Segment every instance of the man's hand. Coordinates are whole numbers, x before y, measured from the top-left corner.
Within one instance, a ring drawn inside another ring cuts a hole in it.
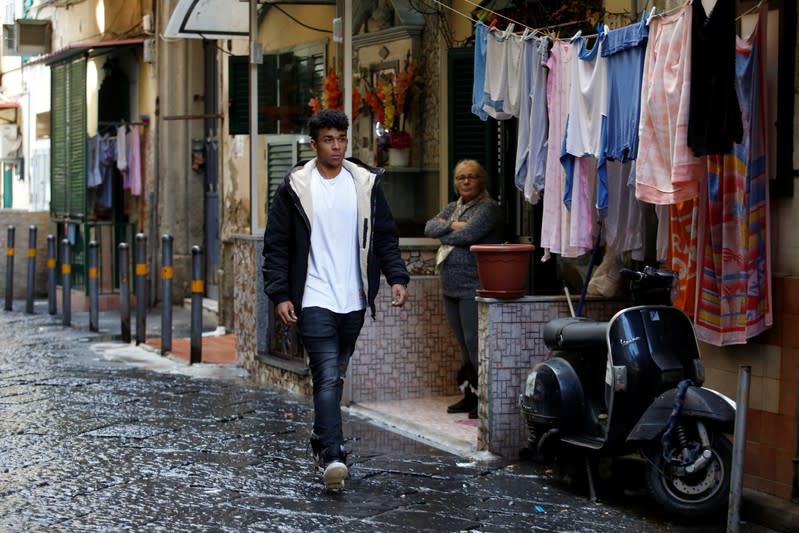
[[[407,293],[405,285],[399,284],[395,284],[391,286],[392,296],[391,305],[395,307],[400,307],[406,302],[407,298]]]
[[[276,312],[280,320],[285,324],[290,326],[296,324],[297,319],[292,302],[287,300],[278,304],[276,307]]]

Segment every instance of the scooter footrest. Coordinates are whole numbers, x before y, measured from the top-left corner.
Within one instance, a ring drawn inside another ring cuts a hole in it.
[[[552,320],[545,324],[543,335],[543,340],[548,348],[554,350],[596,349],[607,350],[607,334],[608,322],[598,321],[580,317],[566,317]]]

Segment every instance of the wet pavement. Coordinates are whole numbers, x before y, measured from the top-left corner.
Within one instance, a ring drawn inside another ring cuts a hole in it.
[[[187,531],[373,532],[377,531],[510,532],[531,530],[573,532],[618,531],[725,531],[724,525],[677,524],[658,513],[638,482],[641,477],[637,463],[616,466],[600,485],[600,502],[589,502],[578,473],[557,471],[531,463],[494,460],[476,461],[447,454],[345,414],[346,447],[350,450],[351,474],[344,491],[327,493],[311,466],[307,444],[312,412],[310,402],[254,384],[232,365],[190,365],[136,346],[115,341],[108,331],[93,333],[81,327],[64,327],[58,315],[0,312],[0,530],[94,531],[98,530]],[[758,526],[744,524],[740,531],[768,531]]]

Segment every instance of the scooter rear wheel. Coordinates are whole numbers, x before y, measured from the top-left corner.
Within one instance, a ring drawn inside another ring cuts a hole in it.
[[[688,474],[685,469],[668,463],[663,457],[662,448],[659,444],[647,463],[646,475],[648,484],[657,503],[668,513],[684,519],[694,519],[718,516],[725,511],[728,503],[731,469],[732,445],[722,434],[713,431],[710,439],[712,456],[706,465],[693,474]]]

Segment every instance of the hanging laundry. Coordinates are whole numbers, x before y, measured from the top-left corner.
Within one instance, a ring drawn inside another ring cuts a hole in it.
[[[697,307],[695,321],[697,336],[700,340],[719,346],[744,343],[773,324],[771,293],[771,267],[769,241],[769,186],[767,174],[767,154],[765,69],[767,6],[765,2],[761,7],[755,28],[747,39],[738,38],[736,59],[737,83],[737,97],[742,109],[743,144],[734,144],[732,154],[708,156],[707,211],[701,225],[704,229],[700,252]]]
[[[115,174],[115,163],[117,160],[117,139],[103,134],[98,151],[98,164],[102,178],[102,193],[100,201],[101,207],[110,208],[113,206],[113,178]]]
[[[732,150],[733,142],[740,143],[743,135],[741,111],[736,90],[736,2],[717,0],[710,13],[706,13],[702,1],[692,2],[692,29],[690,107],[687,142],[697,156],[712,154],[727,154]]]
[[[100,135],[95,135],[87,138],[87,187],[91,189],[102,185],[102,177],[99,168],[99,157],[100,143],[101,139]]]
[[[601,50],[602,55],[607,58],[608,94],[607,139],[606,158],[624,161],[637,158],[638,149],[638,133],[643,69],[649,28],[646,24],[646,18],[640,21],[609,31]]]
[[[572,84],[569,93],[568,113],[563,153],[561,159],[566,169],[566,187],[564,193],[564,202],[570,207],[574,180],[572,171],[574,167],[567,159],[590,157],[597,159],[597,187],[596,206],[603,217],[607,215],[607,180],[605,162],[605,149],[607,137],[608,80],[607,75],[607,58],[602,56],[600,52],[606,35],[605,31],[600,31],[592,48],[588,50],[586,37],[579,35],[571,39],[571,46],[577,49],[577,61],[572,61]]]
[[[572,73],[571,62],[576,60],[577,49],[562,41],[554,41],[547,64],[549,71],[547,82],[547,105],[549,121],[546,168],[541,229],[541,246],[544,250],[543,260],[549,259],[551,253],[561,254],[565,257],[577,257],[586,253],[586,248],[576,248],[569,245],[570,212],[562,202],[565,183],[565,170],[561,163],[560,158],[565,130],[568,99],[565,97],[569,93],[572,81]]]
[[[591,250],[594,246],[594,220],[593,215],[594,211],[596,183],[598,179],[597,159],[592,157],[578,157],[575,161],[572,177],[571,202],[569,226],[569,246],[573,248]]]
[[[682,309],[689,317],[693,317],[695,306],[697,275],[697,253],[699,230],[699,222],[704,206],[697,197],[677,204],[669,205],[669,246],[667,263],[670,269],[679,273],[677,294],[672,303],[675,307]]]
[[[489,116],[483,109],[484,87],[485,78],[487,35],[487,26],[480,21],[475,28],[475,40],[474,59],[473,76],[472,103],[471,112],[485,122]]]
[[[688,5],[672,15],[650,17],[649,35],[645,58],[641,94],[641,107],[639,125],[639,145],[636,178],[636,195],[640,200],[655,204],[674,204],[696,198],[699,192],[698,184],[705,174],[704,162],[693,154],[686,142],[690,94],[691,10]]]
[[[605,241],[607,247],[619,253],[632,252],[633,259],[644,260],[644,224],[641,204],[635,197],[635,161],[631,160],[624,162],[617,160],[608,160],[607,165],[608,187],[609,198],[608,202],[609,208],[607,218],[604,223]]]
[[[537,204],[545,185],[548,122],[547,113],[547,63],[549,52],[550,40],[546,37],[533,37],[522,40],[522,60],[520,68],[521,76],[518,135],[515,168],[515,184],[530,204]]]
[[[127,169],[127,155],[128,151],[127,134],[127,125],[123,125],[118,127],[117,128],[117,169],[123,172]]]
[[[141,139],[139,126],[132,125],[128,136],[129,149],[128,168],[123,174],[127,175],[127,182],[130,192],[133,196],[137,196],[141,195],[142,184],[141,167]]]
[[[514,25],[510,24],[504,32],[497,30],[488,32],[487,38],[483,104],[482,108],[488,115],[497,120],[506,120],[514,117],[513,100],[509,95],[513,90],[518,92],[518,69],[515,75],[510,75],[509,57],[516,53],[521,54],[521,44],[512,34]],[[517,84],[515,88],[511,86],[514,80]],[[516,60],[517,67],[520,61]],[[518,96],[515,101],[518,105]],[[518,107],[514,110],[518,113]]]

